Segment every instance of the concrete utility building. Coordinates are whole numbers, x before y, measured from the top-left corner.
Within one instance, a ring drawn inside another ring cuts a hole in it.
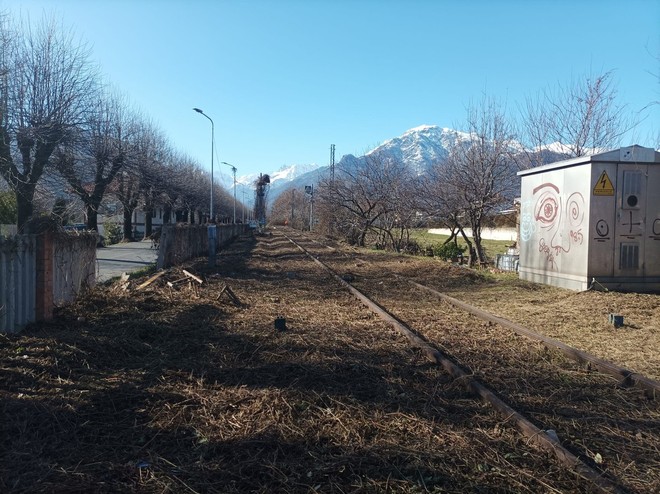
[[[562,161],[520,172],[521,182],[520,251],[519,278],[580,291],[588,289],[592,284],[622,291],[660,291],[660,152],[635,145],[616,150]]]

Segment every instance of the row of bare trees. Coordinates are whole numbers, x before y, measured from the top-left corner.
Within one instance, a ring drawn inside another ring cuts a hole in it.
[[[352,243],[362,246],[369,244],[398,251],[416,248],[414,242],[410,242],[410,230],[418,225],[431,223],[447,227],[453,232],[447,242],[454,241],[461,235],[469,247],[470,263],[486,263],[487,259],[482,244],[481,232],[488,220],[501,210],[512,206],[513,200],[520,192],[517,171],[556,160],[580,156],[619,146],[620,137],[633,127],[625,108],[617,103],[616,88],[610,72],[594,77],[590,77],[553,90],[548,90],[528,100],[520,111],[522,124],[517,125],[507,112],[504,104],[494,98],[485,96],[479,102],[468,107],[465,122],[459,126],[464,132],[455,132],[446,158],[420,175],[390,156],[371,153],[361,158],[345,158],[339,163],[333,176],[327,175],[320,179],[316,203],[316,229],[328,234],[339,236]],[[304,195],[292,190],[280,196],[273,207],[272,220],[279,223],[290,217],[292,226],[302,228],[311,226],[304,215],[296,218],[294,212],[304,209]],[[465,234],[469,227],[471,236]]]
[[[44,212],[35,210],[40,193],[47,191],[57,196],[75,195],[84,207],[87,228],[98,229],[98,215],[104,200],[110,193],[123,211],[123,233],[125,240],[133,237],[132,216],[139,206],[145,213],[147,236],[151,233],[151,214],[156,206],[164,209],[164,223],[169,222],[174,213],[180,221],[208,221],[210,178],[194,160],[175,151],[164,134],[147,117],[136,110],[119,93],[108,88],[84,45],[52,19],[45,18],[35,26],[0,15],[0,174],[15,197],[18,229],[23,231],[31,218]],[[218,206],[217,211],[229,211],[233,199],[219,187],[214,191]]]

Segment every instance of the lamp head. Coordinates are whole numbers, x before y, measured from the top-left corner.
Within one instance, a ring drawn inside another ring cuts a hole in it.
[[[193,108],[193,110],[199,113],[203,113],[203,110],[202,110],[198,108]]]

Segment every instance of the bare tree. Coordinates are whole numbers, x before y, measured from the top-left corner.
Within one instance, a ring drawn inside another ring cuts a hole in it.
[[[300,189],[290,188],[281,193],[274,202],[271,208],[270,215],[270,222],[276,224],[286,224],[295,229],[304,230],[309,228],[309,200],[306,196],[304,190]]]
[[[384,211],[381,206],[384,199],[383,194],[384,192],[373,179],[377,172],[380,164],[378,159],[372,155],[366,155],[363,160],[353,159],[344,159],[337,165],[334,178],[325,176],[319,183],[319,199],[327,208],[336,210],[337,220],[336,226],[338,233],[345,237],[347,241],[363,247],[366,243],[367,234]]]
[[[431,166],[427,174],[419,181],[418,208],[434,223],[445,227],[450,230],[450,234],[443,244],[447,244],[453,241],[457,245],[459,235],[464,239],[469,251],[473,252],[472,242],[465,233],[466,221],[462,208],[462,200],[460,191],[455,184],[446,182],[445,160]]]
[[[409,231],[414,222],[417,209],[415,188],[417,179],[403,162],[380,154],[372,153],[360,158],[344,158],[336,168],[335,176],[323,176],[319,184],[319,211],[328,217],[322,224],[332,225],[332,232],[343,236],[350,242],[363,246],[367,244],[367,236],[376,237],[375,243],[382,248],[389,248],[399,251],[409,243]]]
[[[516,155],[518,148],[512,126],[506,117],[502,105],[495,100],[485,96],[478,105],[473,105],[468,108],[466,125],[469,137],[464,139],[457,135],[449,151],[449,155],[440,172],[440,179],[445,185],[446,192],[464,216],[472,230],[472,237],[474,244],[474,252],[470,252],[470,262],[486,263],[487,259],[482,246],[481,232],[485,218],[500,207],[510,202],[518,190]]]
[[[372,224],[372,228],[377,234],[378,239],[377,246],[399,252],[408,249],[410,245],[410,231],[415,221],[415,216],[418,209],[417,192],[417,178],[412,172],[402,161],[389,158],[382,158],[375,161],[378,165],[372,172],[370,178],[374,182],[373,189],[379,191],[377,195],[381,197],[380,206],[381,213],[379,219]]]
[[[106,191],[124,165],[130,137],[134,123],[125,103],[117,96],[105,96],[99,95],[96,105],[90,113],[86,125],[80,128],[76,139],[70,139],[55,152],[55,163],[58,171],[67,182],[75,195],[81,199],[85,207],[87,228],[93,230],[98,230],[98,212]]]
[[[617,103],[617,90],[612,78],[612,71],[606,73],[573,81],[567,85],[559,85],[553,89],[547,89],[532,99],[528,99],[523,110],[523,129],[529,149],[540,153],[544,146],[555,143],[565,158],[577,157],[607,149],[618,147],[622,135],[635,127],[624,106]]]
[[[169,164],[172,152],[166,138],[162,132],[158,131],[152,126],[149,144],[142,149],[144,155],[140,163],[139,169],[141,180],[142,209],[145,216],[145,236],[151,236],[153,227],[152,224],[155,208],[161,204],[163,195],[166,189],[169,188],[168,175]]]
[[[94,94],[98,78],[90,63],[87,50],[80,44],[76,44],[71,34],[64,31],[53,21],[44,19],[34,30],[28,25],[23,25],[16,39],[4,39],[2,60],[3,88],[0,124],[0,174],[7,182],[16,195],[18,214],[18,226],[21,230],[33,214],[33,200],[36,186],[49,164],[51,156],[57,147],[65,141],[76,127],[84,123],[90,96]]]

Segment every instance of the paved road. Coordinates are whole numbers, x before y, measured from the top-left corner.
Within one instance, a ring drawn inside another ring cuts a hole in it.
[[[151,248],[151,240],[146,241],[114,244],[107,247],[97,248],[97,282],[102,282],[114,277],[120,276],[124,272],[131,272],[156,263],[158,251]]]

